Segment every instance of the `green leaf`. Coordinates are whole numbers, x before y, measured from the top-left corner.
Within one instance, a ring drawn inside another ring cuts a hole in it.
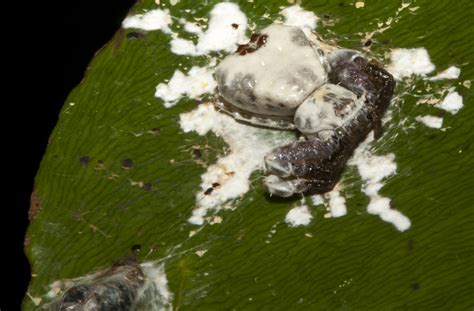
[[[352,168],[343,176],[348,186],[348,216],[324,220],[324,209],[313,208],[315,219],[308,227],[290,228],[283,221],[288,210],[299,203],[291,200],[270,201],[261,188],[260,172],[253,175],[252,189],[235,205],[237,209],[218,212],[223,219],[221,224],[203,226],[198,233],[190,237],[189,232],[198,228],[187,222],[193,208],[204,167],[193,160],[192,146],[199,145],[209,152],[204,160],[210,165],[223,152],[224,142],[211,134],[204,137],[180,131],[178,114],[195,109],[196,102],[185,98],[175,107],[166,110],[154,94],[155,85],[171,77],[178,64],[189,67],[207,63],[206,57],[177,56],[170,52],[169,37],[159,31],[146,32],[143,40],[126,40],[127,30],[121,29],[92,61],[83,82],[71,93],[64,106],[37,176],[26,246],[33,275],[28,294],[45,302],[49,284],[59,279],[76,278],[110,265],[131,254],[132,245],[142,245],[138,258],[143,261],[163,261],[176,310],[196,310],[467,310],[474,306],[474,212],[474,159],[472,143],[474,104],[473,90],[462,85],[462,81],[474,79],[472,32],[473,4],[469,1],[419,1],[398,13],[401,1],[367,1],[364,8],[356,9],[351,1],[302,1],[303,8],[315,12],[327,26],[319,25],[318,31],[325,39],[334,39],[342,46],[361,50],[363,34],[377,29],[377,23],[398,16],[389,29],[374,35],[372,49],[379,58],[393,47],[426,47],[439,71],[455,64],[462,69],[461,79],[431,83],[435,90],[452,84],[463,97],[465,106],[457,115],[445,115],[445,131],[429,129],[420,125],[407,129],[400,122],[407,117],[412,123],[416,115],[439,113],[436,108],[416,104],[416,96],[403,96],[396,108],[387,135],[377,145],[378,152],[395,152],[399,173],[390,179],[382,190],[412,222],[412,227],[403,233],[366,211],[367,200],[359,191],[360,181]],[[239,1],[240,8],[260,29],[279,16],[280,7],[289,5],[287,1],[256,1]],[[217,1],[196,2],[181,0],[174,6],[162,3],[175,17],[205,17]],[[157,8],[155,1],[147,0],[135,5],[133,12]],[[416,81],[416,88],[410,93],[425,92],[426,83]],[[33,300],[26,296],[24,310],[36,309]],[[399,95],[410,86],[406,84],[397,89]],[[199,250],[208,250],[202,257],[195,254]]]

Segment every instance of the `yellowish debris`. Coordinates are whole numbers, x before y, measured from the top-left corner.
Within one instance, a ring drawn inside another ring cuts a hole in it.
[[[355,8],[357,9],[366,7],[365,6],[365,2],[361,1],[357,1],[355,4]]]
[[[471,81],[470,80],[466,80],[463,82],[463,86],[469,89],[470,89],[471,85]]]
[[[198,250],[194,253],[198,256],[201,257],[209,250]]]

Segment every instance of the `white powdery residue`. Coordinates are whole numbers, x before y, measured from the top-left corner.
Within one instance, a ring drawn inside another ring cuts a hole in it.
[[[196,206],[188,221],[193,224],[202,225],[209,210],[219,211],[227,201],[240,197],[248,191],[250,186],[249,178],[252,172],[263,168],[263,156],[272,149],[280,145],[286,144],[294,140],[294,135],[282,132],[257,128],[236,122],[232,117],[216,111],[212,103],[206,103],[198,106],[195,110],[180,115],[180,126],[184,132],[196,131],[199,135],[204,135],[210,131],[224,140],[230,149],[224,156],[220,157],[216,163],[208,167],[207,171],[201,176],[201,190],[196,195]],[[206,189],[210,188],[215,183],[219,183],[219,187],[215,188],[211,193],[205,194]]]
[[[192,67],[186,76],[180,70],[176,70],[170,81],[166,84],[161,82],[156,88],[155,97],[161,98],[164,102],[165,107],[168,108],[173,106],[184,96],[186,96],[195,99],[206,93],[212,93],[217,85],[213,77],[212,71],[210,69],[203,67]]]
[[[285,222],[289,224],[289,225],[293,227],[300,226],[304,226],[308,225],[311,221],[313,217],[310,212],[307,205],[301,205],[301,206],[291,209],[287,214],[285,218]]]
[[[155,9],[147,12],[143,14],[139,14],[127,17],[122,23],[122,28],[133,28],[142,29],[147,31],[154,30],[161,30],[165,33],[170,34],[171,32],[169,25],[172,24],[172,20],[168,10]]]
[[[320,205],[324,204],[324,199],[322,195],[315,195],[311,196],[311,199],[314,206]]]
[[[443,119],[443,118],[432,116],[426,115],[428,116],[417,116],[416,119],[417,121],[422,123],[427,126],[427,127],[440,129],[442,127]]]
[[[391,208],[389,198],[382,197],[378,192],[383,186],[382,180],[396,173],[397,166],[395,162],[395,157],[393,153],[380,156],[372,154],[369,149],[369,144],[373,139],[373,133],[370,133],[368,137],[355,151],[353,156],[348,163],[350,165],[355,165],[364,183],[362,190],[371,200],[366,210],[370,213],[378,215],[383,220],[392,224],[400,231],[406,231],[411,225],[410,220],[400,212]]]
[[[173,295],[169,289],[167,277],[165,273],[164,264],[158,265],[154,262],[147,262],[140,265],[146,277],[147,282],[151,282],[145,286],[146,289],[153,288],[155,293],[149,302],[153,306],[153,310],[172,310],[172,303]]]
[[[341,217],[347,214],[346,202],[345,198],[341,196],[339,191],[334,190],[329,193],[329,204],[330,210],[332,217]]]
[[[424,76],[429,73],[435,70],[435,65],[431,61],[427,51],[425,48],[420,48],[408,49],[400,48],[398,49],[393,49],[390,56],[391,62],[386,69],[396,78],[394,79],[400,80],[405,77],[408,77],[412,75],[419,75]]]
[[[450,66],[450,67],[434,76],[427,79],[433,81],[439,80],[454,79],[458,79],[460,75],[461,71],[461,69],[457,67],[453,66]]]
[[[391,208],[390,203],[390,199],[380,196],[371,196],[369,204],[367,208],[367,211],[372,214],[378,215],[381,219],[385,221],[393,224],[398,230],[402,232],[410,228],[411,224],[410,220],[404,215],[400,212],[396,210]]]
[[[238,44],[246,41],[245,33],[247,28],[247,18],[245,14],[241,12],[239,6],[233,3],[227,2],[222,2],[213,7],[210,13],[210,19],[208,27],[205,32],[199,32],[197,27],[185,26],[185,30],[198,35],[198,43],[195,45],[192,41],[186,40],[176,37],[171,40],[171,51],[176,54],[181,55],[190,55],[195,56],[204,55],[212,51],[221,51],[232,52],[236,50]]]
[[[448,94],[440,104],[435,105],[435,107],[445,110],[451,113],[451,114],[455,114],[464,106],[463,103],[463,99],[461,95],[455,91],[454,92],[454,88],[451,88]]]
[[[198,35],[203,33],[203,32],[202,28],[195,23],[187,22],[186,22],[184,26],[185,31],[190,32],[188,33],[198,34]]]
[[[280,14],[284,16],[285,19],[284,24],[290,26],[297,26],[301,28],[306,32],[316,29],[318,18],[313,12],[305,10],[298,5],[294,5],[281,10]]]

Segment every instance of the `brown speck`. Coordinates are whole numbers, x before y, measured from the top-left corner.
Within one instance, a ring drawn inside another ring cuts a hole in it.
[[[42,208],[42,204],[36,190],[34,190],[31,195],[30,202],[30,208],[28,214],[29,218],[28,216],[30,222],[36,217],[38,213],[41,209]]]
[[[135,32],[129,32],[131,33],[127,33],[126,38],[129,40],[133,40],[138,39],[142,40],[146,37],[145,36],[143,33]]]
[[[238,29],[239,25],[235,23],[231,24],[231,25],[234,29]]]
[[[365,47],[368,47],[372,44],[372,40],[370,39],[368,39],[364,44]]]
[[[215,188],[220,186],[220,184],[216,182],[212,184],[212,187]]]
[[[233,171],[229,172],[225,172],[225,173],[227,176],[231,176],[235,175],[235,172]]]
[[[132,252],[133,252],[137,253],[141,251],[141,246],[140,244],[136,244],[131,247]]]
[[[103,160],[98,160],[96,164],[96,165],[95,169],[98,170],[103,170],[105,165],[105,164]]]
[[[204,195],[210,195],[213,191],[215,189],[211,187],[207,189],[204,193]]]
[[[413,290],[417,290],[421,288],[419,287],[421,287],[419,283],[413,283],[412,285],[411,283],[411,287]]]
[[[91,160],[89,156],[81,156],[79,160],[81,165],[86,166],[90,163],[90,159]]]
[[[121,165],[123,169],[130,169],[132,168],[134,164],[132,160],[129,158],[125,158],[127,159],[122,160],[122,165]]]
[[[196,159],[202,159],[202,153],[200,148],[198,147],[193,147],[192,150],[192,156]]]
[[[143,184],[143,189],[146,191],[151,191],[152,189],[152,184],[149,182],[147,182]]]
[[[161,130],[160,128],[153,128],[150,130],[151,134],[156,135],[156,136],[160,134]]]

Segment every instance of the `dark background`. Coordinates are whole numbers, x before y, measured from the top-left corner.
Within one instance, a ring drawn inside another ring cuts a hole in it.
[[[5,278],[2,288],[6,288],[0,299],[2,311],[19,310],[30,279],[30,268],[23,251],[23,243],[28,221],[28,210],[36,173],[46,148],[49,136],[56,124],[59,112],[69,93],[81,80],[88,64],[96,51],[109,41],[135,2],[134,0],[77,0],[73,1],[37,1],[31,4],[23,3],[24,7],[12,9],[2,9],[2,13],[6,13],[17,22],[4,29],[3,47],[13,54],[11,58],[3,56],[3,64],[13,69],[6,85],[13,84],[3,91],[3,105],[8,106],[2,113],[5,125],[11,118],[11,122],[3,130],[7,146],[2,153],[7,159],[2,162],[9,172],[2,188],[11,199],[3,208],[3,212],[7,211],[7,216],[2,217],[6,223],[2,226],[4,245],[10,245],[2,251],[4,271],[12,278],[10,283]],[[2,70],[4,78],[6,73]]]

